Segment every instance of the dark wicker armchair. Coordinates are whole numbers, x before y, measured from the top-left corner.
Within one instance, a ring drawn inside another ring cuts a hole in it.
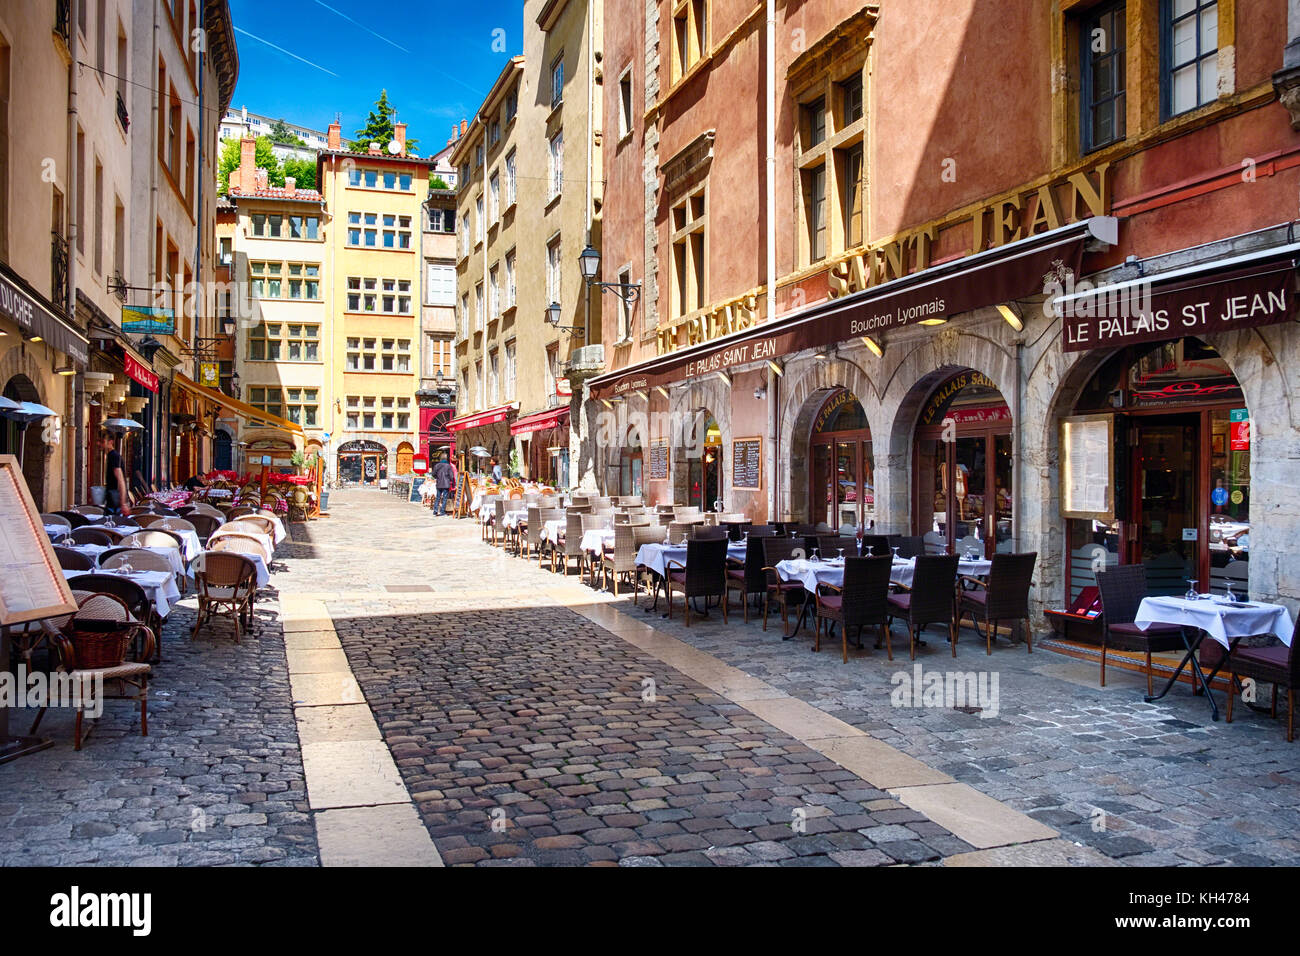
[[[1288,707],[1287,743],[1294,741],[1295,704],[1295,689],[1300,683],[1300,653],[1296,649],[1297,640],[1300,636],[1300,627],[1293,630],[1290,646],[1280,644],[1261,647],[1238,647],[1230,653],[1226,667],[1230,678],[1226,717],[1227,723],[1232,721],[1236,679],[1242,677],[1250,678],[1258,682],[1272,684],[1272,696],[1271,717],[1276,717],[1279,688],[1286,688]]]
[[[73,542],[82,545],[89,544],[94,545],[113,546],[120,537],[99,528],[84,526],[73,530],[70,536]]]
[[[684,566],[670,560],[666,566],[665,582],[668,604],[668,616],[671,617],[673,593],[677,591],[683,592],[685,623],[690,627],[690,602],[692,598],[717,596],[721,603],[724,624],[727,620],[726,583],[726,559],[727,541],[725,537],[688,540],[686,562]]]
[[[962,617],[969,616],[978,633],[978,622],[983,621],[985,626],[986,652],[990,654],[999,621],[1024,621],[1027,651],[1032,654],[1032,628],[1029,619],[1028,597],[1037,556],[1036,552],[1015,554],[998,553],[993,556],[987,583],[972,577],[963,578],[973,587],[959,591],[958,633]]]
[[[67,571],[92,571],[95,566],[94,561],[86,555],[67,547],[55,546],[54,552],[61,569]]]
[[[745,622],[748,623],[749,598],[753,595],[766,593],[767,577],[764,571],[765,558],[763,548],[764,536],[755,536],[751,534],[746,543],[746,556],[742,566],[727,568],[727,596],[728,602],[732,591],[739,592]]]
[[[946,554],[917,556],[911,588],[889,596],[890,615],[886,628],[887,646],[889,640],[888,629],[895,617],[903,620],[908,628],[911,660],[914,660],[919,635],[929,624],[947,625],[954,658],[956,643],[955,591],[959,556]]]
[[[775,599],[780,603],[784,633],[788,631],[788,614],[790,603],[802,604],[809,597],[799,581],[783,581],[775,567],[778,563],[793,558],[795,550],[803,550],[802,538],[764,537],[759,540],[763,548],[763,570],[765,577],[765,589],[763,619],[763,631],[767,630],[767,621],[771,602]]]
[[[875,625],[877,629],[877,648],[885,638],[884,629],[889,616],[889,595],[892,558],[884,556],[846,557],[843,589],[836,589],[826,584],[822,587],[838,593],[824,594],[820,588],[816,596],[816,614],[814,652],[820,649],[821,624],[823,620],[840,624],[843,661],[847,663],[848,631],[851,626],[857,630],[858,647],[861,647],[861,630],[863,626]],[[888,656],[892,661],[892,648],[888,648]]]
[[[1114,566],[1098,573],[1097,578],[1102,604],[1102,635],[1100,677],[1100,685],[1104,687],[1106,679],[1106,658],[1108,646],[1123,650],[1137,650],[1145,653],[1148,697],[1152,692],[1152,652],[1178,649],[1184,646],[1181,635],[1181,628],[1175,625],[1153,624],[1144,630],[1133,623],[1142,600],[1147,594],[1145,566],[1137,564]]]

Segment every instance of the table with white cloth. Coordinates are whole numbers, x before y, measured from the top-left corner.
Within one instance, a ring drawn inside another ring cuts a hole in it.
[[[838,558],[819,561],[804,559],[792,559],[778,562],[775,569],[784,581],[798,580],[808,592],[815,592],[817,585],[829,585],[839,588],[843,588],[844,570],[843,560]],[[890,581],[910,588],[915,572],[915,558],[909,559],[895,559],[892,564]],[[972,560],[961,558],[958,564],[958,573],[962,575],[983,576],[990,573],[992,562],[987,559]]]
[[[992,560],[983,558],[971,559],[960,557],[958,564],[958,574],[976,577],[984,577],[991,573],[992,566]],[[915,571],[915,558],[894,560],[891,572],[891,581],[906,587],[911,587]]]
[[[685,545],[665,545],[661,543],[649,543],[639,547],[636,557],[636,563],[662,577],[666,572],[667,562],[685,563],[688,550]],[[741,561],[745,560],[747,545],[743,542],[727,542],[727,557]]]
[[[93,571],[65,570],[64,575],[72,584],[73,589],[76,589],[75,577],[89,574],[103,574],[126,578],[139,585],[154,605],[160,617],[166,617],[172,608],[180,599],[180,592],[173,574],[169,572],[157,571],[141,571],[123,572],[115,570],[97,569]]]
[[[246,558],[254,564],[256,569],[256,583],[259,588],[265,586],[269,581],[269,571],[267,563],[262,556],[254,553],[234,552],[223,552],[233,554],[237,553],[240,556]]]
[[[563,537],[563,532],[566,526],[566,519],[552,519],[545,522],[539,534],[539,539],[544,541],[560,542]]]
[[[503,516],[503,529],[516,529],[521,523],[526,524],[528,514],[527,509],[519,509],[515,510],[506,511]]]
[[[1219,716],[1216,702],[1211,691],[1210,684],[1242,637],[1274,633],[1289,647],[1294,626],[1289,612],[1284,606],[1254,601],[1228,601],[1226,597],[1215,595],[1203,595],[1196,600],[1173,596],[1145,597],[1140,604],[1133,623],[1144,630],[1154,624],[1167,624],[1180,627],[1186,654],[1160,693],[1144,697],[1148,703],[1163,698],[1177,681],[1183,670],[1189,665],[1210,703],[1213,720],[1217,721]],[[1223,646],[1228,652],[1208,676],[1202,671],[1196,653],[1202,640],[1208,636]]]
[[[188,561],[182,555],[179,549],[167,547],[144,547],[134,549],[153,553],[164,557],[172,566],[174,573],[192,578],[193,574]],[[110,549],[117,550],[124,546],[119,545],[109,546],[90,544],[78,544],[70,549],[89,557],[98,566],[102,554]]]
[[[181,550],[186,563],[194,559],[202,550],[202,545],[196,532],[192,530],[182,530],[170,532],[180,537],[182,546]]]
[[[68,526],[55,524],[55,525],[47,524],[43,526],[47,535],[51,540],[56,541],[62,539],[70,534],[72,529]]]
[[[615,534],[613,530],[591,529],[584,532],[580,542],[580,547],[583,551],[602,555],[605,548],[614,546]]]
[[[212,533],[209,539],[210,547],[225,537],[235,534],[255,540],[262,547],[262,556],[268,565],[273,561],[274,545],[271,536],[266,534],[238,529],[231,531],[225,531],[225,525]]]

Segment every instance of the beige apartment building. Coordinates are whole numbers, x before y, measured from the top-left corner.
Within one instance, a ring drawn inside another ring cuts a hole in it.
[[[417,393],[419,408],[419,452],[430,465],[441,455],[450,454],[451,436],[446,430],[446,423],[456,415],[457,376],[455,367],[457,234],[456,229],[456,190],[430,188],[424,206],[422,243],[423,261],[421,312],[420,387]],[[449,155],[452,144],[442,152]]]
[[[599,247],[601,142],[597,123],[602,110],[597,59],[603,29],[600,3],[574,0],[530,0],[524,4],[524,55],[511,60],[492,88],[452,158],[460,169],[461,260],[458,264],[459,331],[457,353],[462,396],[460,417],[452,423],[459,449],[480,445],[506,465],[513,450],[522,475],[566,487],[592,484],[592,455],[582,450],[581,380],[603,369],[599,290],[587,286],[579,267],[579,254],[589,245]]]
[[[365,153],[344,148],[338,122],[329,126],[329,147],[318,154],[317,177],[330,219],[322,265],[327,323],[323,353],[332,381],[327,390],[333,401],[320,415],[330,438],[326,456],[331,471],[348,481],[377,485],[391,474],[409,474],[418,443],[420,367],[422,255],[422,224],[431,161],[406,153],[406,125],[398,122],[389,151],[373,143]]]

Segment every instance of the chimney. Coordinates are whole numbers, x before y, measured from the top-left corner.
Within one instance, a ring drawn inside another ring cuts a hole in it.
[[[339,122],[335,121],[330,124],[328,128],[328,149],[335,150],[341,149],[341,127]]]
[[[286,176],[284,190],[286,196],[291,197],[295,196],[296,190],[296,178],[291,176]]]
[[[240,165],[233,178],[231,184],[237,187],[240,192],[246,195],[252,193],[255,185],[254,176],[257,168],[255,160],[256,148],[256,140],[250,136],[244,136],[240,142]]]
[[[368,152],[373,155],[382,154],[382,149],[380,145],[376,140],[369,143]]]
[[[460,135],[463,136],[467,133],[467,121],[463,118],[460,125]]]
[[[398,144],[400,148],[398,156],[406,156],[406,135],[407,125],[403,122],[394,123],[394,139]]]
[[[268,188],[268,171],[258,166],[255,170],[255,188],[259,190],[264,190]]]

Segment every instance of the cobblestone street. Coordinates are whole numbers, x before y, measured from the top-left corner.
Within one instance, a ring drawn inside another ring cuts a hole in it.
[[[925,671],[976,671],[999,681],[996,717],[945,707],[893,707],[894,675],[914,676],[897,639],[893,664],[867,640],[842,664],[837,640],[813,655],[808,631],[782,642],[780,628],[718,615],[685,626],[482,544],[476,523],[442,518],[377,491],[334,492],[329,518],[292,528],[258,608],[256,628],[237,647],[221,624],[191,643],[192,597],[171,614],[152,690],[149,737],[141,738],[131,705],[111,702],[81,753],[72,752],[69,716],[53,711],[41,726],[54,746],[0,767],[0,864],[310,865],[373,862],[462,865],[888,865],[896,863],[1293,864],[1300,862],[1300,760],[1281,723],[1239,707],[1235,724],[1211,723],[1207,704],[1182,685],[1157,704],[1142,703],[1142,679],[1114,668],[1103,690],[1094,665],[1002,640],[989,658],[967,629],[954,662],[937,632],[917,658]]]

